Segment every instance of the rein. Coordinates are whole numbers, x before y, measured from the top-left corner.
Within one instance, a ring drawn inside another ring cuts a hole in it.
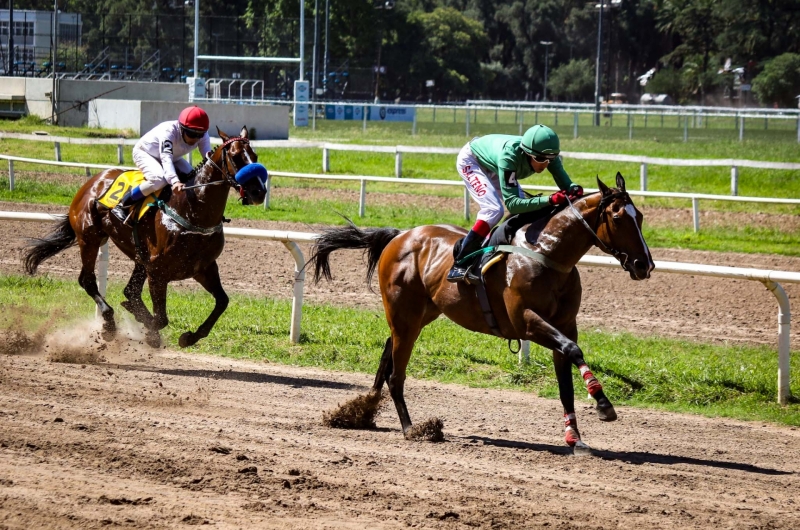
[[[610,247],[603,242],[597,234],[601,219],[606,215],[605,208],[612,202],[619,198],[629,199],[629,194],[625,191],[619,191],[602,197],[598,206],[599,214],[595,229],[592,229],[578,210],[577,210],[568,196],[565,196],[571,210],[578,219],[594,238],[597,246],[606,253],[610,254],[616,259],[624,269],[628,259],[628,255]]]

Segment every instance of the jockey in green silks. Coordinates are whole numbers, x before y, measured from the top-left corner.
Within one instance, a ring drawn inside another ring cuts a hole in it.
[[[572,182],[559,157],[560,149],[559,138],[552,129],[544,125],[535,125],[527,130],[523,136],[492,134],[474,139],[464,146],[458,156],[456,166],[470,194],[480,207],[475,224],[463,239],[455,257],[455,262],[447,277],[448,281],[457,282],[467,279],[469,267],[457,265],[460,260],[481,248],[493,227],[503,218],[505,206],[511,215],[539,210],[548,207],[566,204],[566,196],[578,197],[583,195],[582,187]],[[540,196],[526,196],[517,181],[548,169],[560,190],[548,197]],[[469,281],[479,280],[477,276],[469,273]]]

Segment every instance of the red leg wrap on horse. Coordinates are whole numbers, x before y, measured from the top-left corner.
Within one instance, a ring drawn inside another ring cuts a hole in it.
[[[569,447],[574,447],[580,440],[580,435],[577,426],[576,418],[574,413],[564,414],[565,422],[565,441]]]
[[[597,392],[602,390],[602,386],[593,374],[589,369],[587,365],[582,365],[580,368],[581,373],[590,395],[594,396]]]

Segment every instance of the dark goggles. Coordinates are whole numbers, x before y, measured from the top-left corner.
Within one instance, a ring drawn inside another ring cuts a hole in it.
[[[547,161],[551,161],[557,158],[558,154],[535,154],[531,156],[533,157],[533,158],[536,162],[543,163]]]
[[[193,139],[197,139],[201,138],[205,135],[205,131],[198,131],[190,129],[186,127],[181,127],[183,134],[184,134],[189,138]]]

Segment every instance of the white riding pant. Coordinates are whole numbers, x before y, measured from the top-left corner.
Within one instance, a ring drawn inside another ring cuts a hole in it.
[[[160,190],[168,184],[160,161],[142,150],[134,149],[132,156],[134,163],[142,172],[146,181],[138,186],[143,195],[149,195]],[[192,169],[190,164],[182,158],[178,158],[172,162],[178,170],[188,173]]]
[[[476,220],[482,220],[492,228],[502,219],[505,210],[498,175],[490,171],[484,170],[480,165],[477,158],[471,150],[470,144],[468,142],[461,150],[457,158],[456,167],[459,174],[462,178],[472,198],[479,206],[479,210],[476,216]]]

